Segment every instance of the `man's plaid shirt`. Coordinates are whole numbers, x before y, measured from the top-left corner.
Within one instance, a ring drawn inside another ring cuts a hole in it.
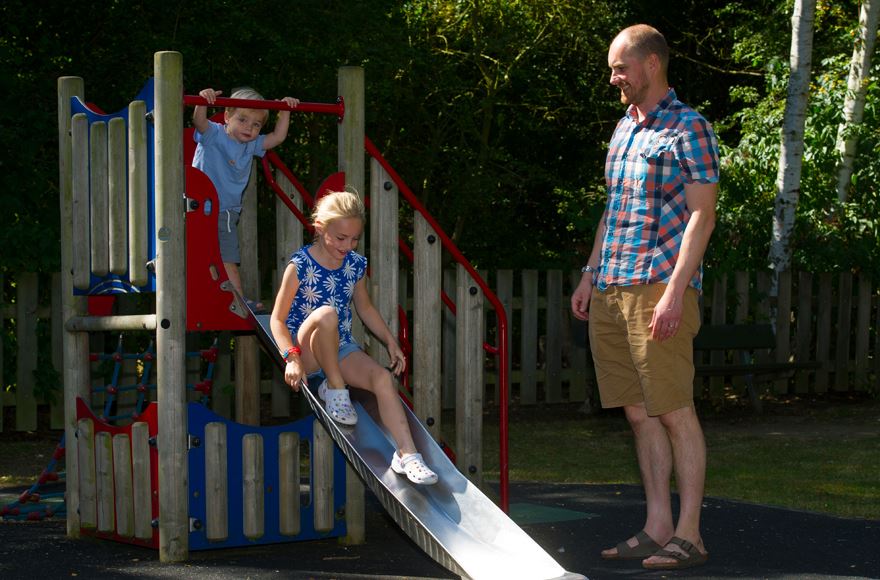
[[[639,124],[634,105],[630,106],[626,114],[619,122],[612,138],[606,160],[605,173],[608,197],[604,215],[606,231],[602,244],[597,285],[601,291],[611,285],[636,285],[668,281],[674,269],[690,213],[687,207],[684,188],[690,183],[716,183],[719,178],[719,154],[717,141],[710,124],[694,110],[677,100],[674,90],[670,89],[666,97]],[[700,291],[702,283],[702,266],[691,280],[691,285]]]

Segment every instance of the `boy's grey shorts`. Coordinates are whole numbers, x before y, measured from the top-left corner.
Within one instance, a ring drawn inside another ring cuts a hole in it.
[[[223,262],[228,263],[241,264],[237,227],[240,219],[240,214],[234,211],[228,210],[224,210],[219,213],[218,218],[218,237],[221,256]]]

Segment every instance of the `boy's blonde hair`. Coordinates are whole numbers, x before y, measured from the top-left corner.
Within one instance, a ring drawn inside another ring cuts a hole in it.
[[[357,193],[349,191],[330,191],[318,199],[312,212],[312,224],[326,226],[336,220],[350,218],[357,218],[365,223],[365,207]]]
[[[263,96],[253,88],[246,86],[234,88],[230,98],[235,99],[258,100],[265,100]],[[264,124],[268,119],[269,111],[263,108],[260,112],[264,113]],[[236,107],[226,107],[226,114],[232,114],[236,109]]]

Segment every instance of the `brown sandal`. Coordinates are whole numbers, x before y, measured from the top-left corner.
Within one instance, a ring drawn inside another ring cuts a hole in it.
[[[706,563],[708,559],[708,553],[700,552],[698,548],[690,542],[676,536],[669,541],[667,545],[673,544],[679,547],[683,551],[675,550],[671,550],[664,548],[651,555],[661,557],[674,559],[674,562],[654,564],[643,563],[643,567],[647,569],[658,570],[683,569],[690,568],[702,565]]]
[[[602,555],[602,558],[608,560],[620,560],[643,559],[651,556],[663,548],[657,543],[643,530],[634,535],[638,543],[634,546],[631,546],[625,541],[618,543],[616,547],[617,553],[612,555]]]

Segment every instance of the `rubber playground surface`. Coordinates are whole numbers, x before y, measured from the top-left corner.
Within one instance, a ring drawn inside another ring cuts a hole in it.
[[[693,578],[880,578],[880,520],[849,519],[719,499],[707,498],[704,504],[704,539],[711,558],[706,565],[691,570],[661,573],[642,570],[639,561],[602,561],[599,552],[639,530],[643,521],[644,495],[638,486],[513,483],[510,492],[512,518],[567,570],[595,579],[688,577]],[[0,522],[0,576],[3,580],[72,578],[231,579],[331,578],[455,578],[412,543],[383,511],[374,497],[367,491],[366,545],[344,546],[335,539],[244,548],[192,552],[188,563],[161,564],[156,551],[93,539],[68,540],[65,536],[65,521]]]

